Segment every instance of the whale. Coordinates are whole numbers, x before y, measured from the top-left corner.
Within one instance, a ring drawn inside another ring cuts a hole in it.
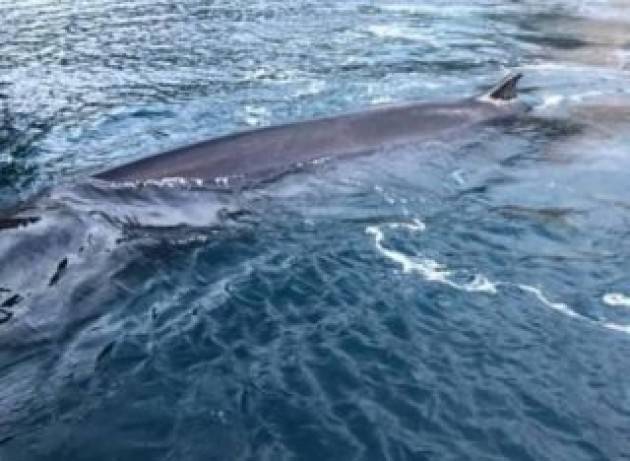
[[[511,120],[530,110],[529,106],[517,96],[517,84],[522,77],[522,73],[509,73],[488,90],[476,96],[439,102],[412,101],[406,103],[374,106],[362,111],[239,132],[211,139],[149,156],[86,176],[89,183],[93,181],[129,185],[172,179],[202,181],[204,187],[229,191],[258,186],[309,164],[324,160],[368,154],[392,147],[435,139],[453,140],[467,129],[489,123]],[[26,203],[16,208],[0,212],[0,231],[30,226],[40,220],[40,216],[33,216],[31,207]]]
[[[103,171],[93,175],[96,179],[113,182],[147,181],[173,178],[214,182],[235,179],[254,181],[273,177],[293,168],[319,160],[346,157],[439,137],[454,136],[453,132],[484,123],[512,118],[526,111],[528,106],[517,97],[517,83],[522,77],[522,73],[509,73],[489,90],[478,96],[443,102],[428,102],[418,101],[396,104],[374,106],[362,111],[245,131],[211,139],[150,156]]]

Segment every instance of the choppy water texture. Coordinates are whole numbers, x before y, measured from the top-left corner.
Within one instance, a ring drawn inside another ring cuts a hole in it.
[[[630,4],[625,1],[522,1],[420,2],[226,0],[144,1],[0,1],[0,204],[39,218],[0,233],[0,460],[470,460],[630,460],[630,94]],[[90,173],[164,149],[240,129],[348,111],[383,102],[451,98],[477,93],[508,69],[524,71],[523,97],[535,107],[530,116],[508,126],[491,126],[450,139],[401,148],[357,159],[313,165],[265,186],[243,191],[223,192],[183,183],[109,187],[84,180]]]

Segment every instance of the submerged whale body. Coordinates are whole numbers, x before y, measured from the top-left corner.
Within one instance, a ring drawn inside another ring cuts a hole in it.
[[[206,181],[235,177],[255,179],[282,173],[293,166],[326,158],[341,157],[373,151],[383,147],[405,144],[445,135],[451,130],[460,129],[485,122],[511,117],[525,110],[526,106],[516,98],[516,85],[522,74],[513,74],[507,76],[488,92],[478,97],[443,103],[425,103],[417,102],[398,105],[378,106],[365,111],[242,132],[209,140],[145,158],[96,174],[95,178],[117,182],[156,180],[170,178],[196,179]]]

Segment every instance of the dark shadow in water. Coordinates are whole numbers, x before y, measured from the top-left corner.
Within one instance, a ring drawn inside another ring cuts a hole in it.
[[[589,42],[579,38],[569,36],[557,35],[547,35],[545,32],[545,36],[541,30],[541,35],[533,34],[516,34],[514,37],[523,42],[563,50],[573,50],[579,48],[587,47],[591,44]]]
[[[2,92],[2,82],[0,82],[0,152],[11,160],[0,164],[0,203],[4,206],[15,206],[20,193],[33,184],[37,175],[37,167],[30,160],[38,155],[41,151],[38,143],[47,136],[52,129],[59,123],[56,116],[47,117],[33,120],[33,114],[20,114],[11,107],[11,101],[9,96]],[[25,126],[23,120],[29,120]]]
[[[31,224],[38,222],[41,218],[37,217],[20,217],[16,218],[0,218],[0,230],[13,229],[21,227],[25,227]]]
[[[25,182],[25,178],[32,177],[35,168],[26,166],[23,162],[15,161],[24,157],[28,157],[34,138],[29,137],[28,133],[22,131],[17,128],[17,122],[15,114],[10,108],[9,97],[2,92],[2,86],[0,86],[0,150],[10,157],[12,161],[8,162],[4,162],[0,164],[0,191],[3,189],[9,189],[9,191],[18,191]]]
[[[22,296],[18,294],[13,294],[3,301],[0,305],[0,324],[6,323],[13,318],[13,313],[11,309],[13,308],[23,300]],[[6,293],[10,293],[10,290],[2,289],[1,291]]]
[[[56,284],[60,279],[66,270],[68,266],[68,258],[64,257],[59,263],[55,272],[51,278],[49,282],[49,286],[52,286]]]
[[[512,125],[506,126],[505,131],[506,134],[530,135],[542,140],[553,141],[582,134],[586,128],[586,124],[564,117],[548,117],[534,115],[522,118]]]
[[[2,92],[2,87],[7,85],[0,82],[0,149],[7,148],[10,140],[16,136],[17,132],[15,128],[15,122],[13,114],[9,109],[8,96]]]
[[[6,323],[7,322],[11,319],[13,314],[11,312],[4,309],[0,309],[0,324]]]
[[[0,306],[0,308],[11,308],[18,304],[18,303],[22,301],[22,296],[18,294],[14,294],[16,295],[11,296],[4,301]]]

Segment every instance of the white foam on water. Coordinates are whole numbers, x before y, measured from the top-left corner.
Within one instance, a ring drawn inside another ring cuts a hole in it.
[[[605,95],[604,91],[595,90],[591,90],[593,91],[588,91],[571,95],[570,100],[575,103],[582,103],[586,101],[591,98],[596,99],[601,97]]]
[[[451,176],[458,185],[462,186],[466,184],[466,180],[464,179],[463,172],[461,169],[460,169],[453,171],[451,174]]]
[[[404,3],[394,3],[390,4],[379,5],[380,9],[396,13],[417,14],[422,14],[433,17],[468,17],[472,14],[478,14],[484,11],[480,8],[475,6],[471,6],[459,3],[455,6],[447,7],[443,5],[418,4]]]
[[[572,317],[577,317],[581,318],[585,320],[590,320],[582,316],[570,308],[567,304],[560,302],[553,302],[547,298],[539,288],[533,286],[522,284],[516,284],[516,286],[523,291],[533,294],[542,304],[566,315]]]
[[[383,243],[385,236],[381,226],[368,226],[365,232],[373,237],[375,246],[378,252],[390,260],[399,264],[402,268],[403,273],[416,273],[428,281],[442,283],[456,289],[468,292],[483,292],[492,294],[496,293],[496,285],[482,274],[476,274],[471,282],[461,284],[451,280],[452,272],[444,265],[434,260],[427,258],[417,258],[411,257],[401,252],[387,248]],[[385,226],[391,229],[404,228],[416,232],[420,232],[426,230],[426,225],[418,219],[414,219],[412,222],[390,223]]]
[[[591,319],[582,315],[574,310],[567,304],[563,302],[553,301],[545,295],[541,289],[535,286],[524,284],[517,284],[510,282],[492,281],[482,274],[475,274],[472,281],[465,283],[458,283],[452,280],[453,273],[447,266],[429,258],[414,257],[389,248],[384,245],[385,236],[384,229],[406,229],[413,232],[421,232],[427,229],[425,223],[416,218],[411,222],[396,222],[366,227],[365,232],[372,237],[377,251],[386,258],[400,265],[404,273],[414,273],[419,275],[427,281],[445,284],[455,289],[467,292],[477,292],[489,294],[497,294],[499,286],[514,286],[522,291],[533,295],[543,305],[568,317],[581,320],[614,331],[630,334],[630,325],[626,325],[609,322],[604,320],[600,321]],[[630,307],[630,298],[617,293],[612,293],[604,296],[604,302],[611,305]]]
[[[517,287],[522,290],[533,294],[544,305],[572,318],[576,318],[594,325],[602,327],[611,330],[628,334],[630,334],[630,325],[619,324],[602,320],[594,320],[582,315],[570,308],[570,306],[561,302],[551,302],[543,293],[539,288],[533,286],[521,284],[516,284]],[[626,300],[630,302],[630,299],[626,298]]]
[[[374,105],[383,105],[392,103],[395,100],[391,97],[386,95],[380,95],[375,97],[370,100],[370,103]]]
[[[263,106],[247,105],[244,108],[244,115],[243,119],[247,125],[255,127],[263,125],[268,123],[272,115],[269,109]]]
[[[536,107],[536,110],[543,110],[559,106],[565,98],[563,95],[553,94],[547,94],[543,96],[543,100],[541,104]]]
[[[550,94],[542,94],[543,101],[538,105],[534,107],[534,110],[538,112],[557,108],[565,103],[570,105],[583,104],[587,104],[590,102],[598,103],[597,102],[607,95],[605,92],[597,90],[590,91],[586,91],[570,95]]]
[[[621,293],[606,293],[602,298],[602,302],[610,306],[617,307],[630,307],[630,296],[625,295]]]
[[[307,96],[311,96],[316,95],[321,93],[325,90],[327,85],[325,81],[321,80],[310,80],[304,87],[298,90],[293,93],[293,97],[297,98]]]
[[[380,38],[388,38],[403,39],[423,42],[431,45],[436,46],[436,42],[431,36],[412,28],[395,24],[382,24],[378,25],[371,25],[366,28],[368,32]]]
[[[438,281],[444,283],[448,283],[448,276],[450,273],[444,266],[431,259],[423,258],[417,261],[401,252],[389,249],[384,246],[383,242],[385,238],[383,230],[378,226],[369,226],[365,229],[367,234],[373,236],[375,245],[378,251],[388,259],[400,264],[404,273],[410,273],[415,272],[420,274],[426,279],[430,281]],[[400,225],[409,223],[392,223],[387,226]]]
[[[608,71],[611,73],[615,72],[615,69],[611,69],[606,67],[600,66],[581,64],[576,64],[575,62],[565,61],[557,61],[553,62],[542,62],[526,64],[518,68],[519,70],[528,71],[528,70],[542,72],[553,72],[557,71],[576,72],[583,72],[599,68]]]
[[[381,186],[375,184],[374,189],[377,193],[378,192],[389,205],[395,205],[398,201],[398,199],[393,195],[387,191]]]
[[[630,334],[630,325],[615,324],[615,323],[606,322],[601,324],[604,327],[611,330],[621,332],[628,334]]]
[[[476,292],[483,292],[487,293],[496,294],[497,292],[497,284],[493,282],[483,275],[481,274],[476,274],[472,281],[462,287],[465,291]]]
[[[403,228],[412,231],[422,232],[422,231],[426,230],[426,226],[424,222],[417,218],[415,218],[410,222],[391,223],[387,226],[392,229],[396,229]]]

